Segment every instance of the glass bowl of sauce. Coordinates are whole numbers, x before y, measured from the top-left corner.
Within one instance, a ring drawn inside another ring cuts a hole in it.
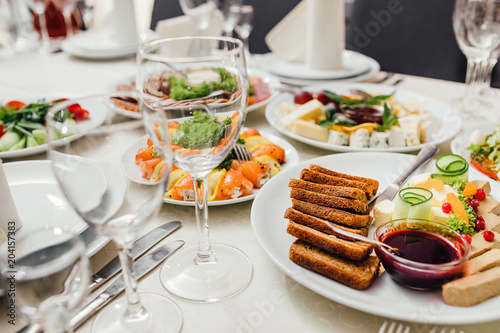
[[[375,246],[375,251],[385,269],[394,281],[409,288],[425,290],[438,288],[461,273],[470,252],[470,247],[467,241],[457,232],[443,224],[431,221],[412,218],[406,218],[387,222],[378,227],[374,234],[374,239],[394,247],[397,251],[391,251],[381,246]]]

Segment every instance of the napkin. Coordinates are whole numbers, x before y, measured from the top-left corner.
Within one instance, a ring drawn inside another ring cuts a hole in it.
[[[136,44],[139,42],[138,38],[133,0],[113,0],[112,21],[112,34],[114,38],[118,44],[127,45]]]
[[[303,63],[309,68],[316,69],[334,69],[342,66],[342,52],[345,47],[345,17],[344,0],[303,0],[282,19],[265,37],[266,43],[272,52],[285,61]]]
[[[184,15],[164,20],[158,22],[156,27],[156,31],[159,35],[160,38],[167,38],[191,36],[199,35],[198,30],[196,26],[190,18],[186,15]],[[223,17],[221,12],[217,11],[212,15],[210,23],[208,27],[204,32],[204,36],[220,36],[222,32]]]
[[[8,231],[12,231],[12,226],[10,222],[14,221],[14,227],[17,231],[21,226],[21,221],[18,214],[7,179],[5,173],[1,158],[0,160],[0,221],[0,229],[4,234],[8,234]]]

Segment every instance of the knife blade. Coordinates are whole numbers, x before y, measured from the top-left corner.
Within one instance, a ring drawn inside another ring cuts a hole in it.
[[[386,189],[373,199],[368,205],[371,211],[376,203],[387,199],[390,200],[394,199],[394,198],[403,184],[404,184],[411,174],[427,161],[434,156],[438,149],[437,145],[427,145],[420,150],[416,157],[410,164]]]
[[[100,294],[86,305],[74,316],[70,319],[70,324],[73,329],[76,329],[84,323],[125,289],[125,282],[122,274]],[[157,266],[185,244],[185,242],[181,240],[177,240],[162,246],[156,249],[134,263],[134,272],[138,280]],[[17,332],[19,333],[38,333],[42,332],[41,327],[37,324],[33,325],[29,325]]]
[[[171,221],[160,226],[152,230],[134,242],[132,253],[132,257],[134,261],[161,240],[175,230],[181,225],[181,221]],[[98,272],[92,275],[89,287],[90,292],[95,291],[100,285],[119,272],[122,267],[118,257],[116,256]]]

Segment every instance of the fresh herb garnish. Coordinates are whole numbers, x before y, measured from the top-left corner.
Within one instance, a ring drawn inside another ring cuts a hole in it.
[[[468,234],[469,236],[473,236],[474,232],[474,228],[475,226],[473,222],[466,223],[466,222],[460,219],[457,215],[454,215],[447,220],[446,220],[444,224],[461,234]]]
[[[202,149],[211,148],[217,146],[224,135],[226,125],[231,124],[231,118],[227,117],[222,123],[218,121],[218,119],[208,114],[204,114],[200,115],[197,115],[179,125],[176,131],[172,135],[172,142],[181,146],[187,149]]]
[[[387,95],[379,95],[364,99],[359,100],[349,99],[330,91],[324,90],[325,95],[335,102],[342,105],[354,106],[363,105],[381,105],[381,103],[394,95],[394,93]]]
[[[382,117],[382,125],[378,124],[377,129],[378,132],[383,132],[389,129],[394,125],[398,123],[398,118],[395,114],[391,112],[387,104],[388,103],[384,103],[384,111]]]
[[[343,114],[337,113],[336,107],[332,105],[328,105],[325,107],[325,111],[326,119],[318,122],[318,125],[328,129],[332,127],[330,126],[337,125],[345,126],[349,127],[354,126],[357,124],[355,122],[349,119],[345,116]]]
[[[233,160],[237,160],[238,159],[233,148],[224,160],[218,165],[216,169],[219,170],[224,169],[229,170],[231,167]],[[245,141],[243,138],[239,137],[236,142],[236,143],[245,145]]]

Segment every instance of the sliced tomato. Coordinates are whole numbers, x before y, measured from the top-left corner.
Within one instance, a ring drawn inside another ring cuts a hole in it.
[[[477,170],[491,178],[496,179],[494,180],[499,180],[497,173],[496,173],[490,169],[488,165],[484,165],[472,159],[471,158],[470,164],[476,168]]]
[[[78,121],[80,120],[84,120],[89,119],[89,112],[81,107],[80,105],[75,103],[69,106],[68,105],[68,110],[74,115],[74,119]]]
[[[2,129],[4,129],[4,124],[1,124],[0,127],[0,139],[6,132]]]
[[[5,106],[7,109],[18,111],[19,110],[25,106],[26,106],[26,104],[20,101],[15,100],[13,101],[8,102]]]

